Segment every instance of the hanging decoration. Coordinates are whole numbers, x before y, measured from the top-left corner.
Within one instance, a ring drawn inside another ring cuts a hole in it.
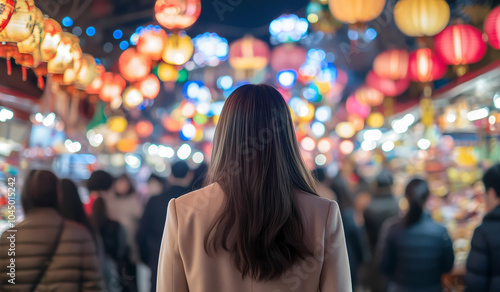
[[[406,50],[400,49],[392,49],[383,52],[378,55],[375,59],[373,65],[373,71],[380,77],[389,79],[394,80],[405,79],[407,75],[408,70],[408,66],[409,54]]]
[[[329,0],[329,8],[332,14],[335,18],[340,21],[348,24],[365,23],[370,21],[374,19],[380,15],[383,10],[385,6],[386,0],[351,0],[347,1],[343,0]]]
[[[409,88],[410,82],[408,78],[396,80],[388,79],[381,77],[372,70],[371,70],[366,77],[366,81],[367,85],[381,92],[386,96],[392,97],[397,96],[401,94]]]
[[[346,101],[346,109],[349,114],[352,115],[358,116],[364,119],[365,118],[369,115],[371,111],[371,107],[365,104],[360,103],[356,98],[355,96],[350,96]]]
[[[276,72],[289,69],[294,70],[297,72],[301,66],[306,60],[307,55],[307,51],[303,47],[292,44],[284,44],[274,48],[271,55],[271,66]]]
[[[162,57],[164,62],[174,65],[181,65],[185,63],[190,59],[193,54],[194,48],[191,39],[188,35],[184,34],[170,34],[168,42],[164,49]]]
[[[482,38],[482,34],[480,30],[470,25],[464,24],[450,25],[440,33],[434,37],[435,43],[435,49],[437,56],[441,58],[446,63],[452,65],[465,65],[478,62],[483,58],[486,52],[486,45]]]
[[[51,60],[56,56],[57,52],[57,48],[61,40],[62,30],[61,26],[54,20],[49,18],[45,20],[44,24],[45,28],[45,35],[43,39],[40,47],[41,53],[41,59],[43,62],[47,62]]]
[[[21,42],[27,39],[32,33],[34,28],[36,17],[36,12],[33,0],[17,0],[14,11],[5,27],[0,31],[0,42]]]
[[[116,98],[120,98],[122,92],[126,85],[126,82],[120,75],[109,72],[103,73],[103,83],[99,95],[100,99],[106,102],[109,102]]]
[[[366,85],[359,88],[355,91],[354,95],[358,102],[362,104],[368,105],[373,107],[378,106],[382,104],[384,99],[384,94],[379,91],[376,89]]]
[[[236,69],[245,70],[260,70],[266,67],[269,63],[270,51],[268,45],[264,42],[251,36],[247,36],[234,42],[230,45],[229,52],[229,62],[232,67]]]
[[[154,74],[151,74],[145,78],[141,81],[139,82],[138,87],[140,91],[144,98],[149,99],[153,99],[157,97],[159,93],[160,89],[160,83],[158,79]]]
[[[492,47],[496,49],[500,49],[500,6],[495,8],[489,13],[484,22],[484,26],[483,27],[484,32],[487,36],[488,40],[488,42]]]
[[[0,13],[0,32],[6,27],[10,20],[15,9],[16,4],[16,0],[0,0],[0,8],[1,6]]]
[[[61,40],[57,48],[57,52],[55,57],[47,63],[47,69],[48,73],[57,74],[62,74],[73,64],[75,55],[82,55],[81,49],[79,45],[79,41],[77,37],[67,32],[63,32],[61,35]]]
[[[82,65],[79,71],[76,76],[75,83],[74,81],[76,89],[84,90],[91,84],[93,80],[99,76],[99,73],[95,59],[89,54],[83,54],[82,61]]]
[[[421,48],[423,49],[418,49],[412,52],[409,57],[409,69],[408,73],[411,80],[418,82],[428,82],[440,79],[445,75],[447,69],[445,63],[438,57],[433,53],[431,49],[425,48]]]
[[[128,81],[133,82],[144,79],[150,72],[151,70],[151,60],[148,56],[141,54],[134,48],[129,48],[122,53],[118,61],[118,65],[120,72],[124,79]]]
[[[137,50],[139,53],[148,57],[152,60],[157,61],[161,59],[163,52],[168,41],[167,33],[162,29],[156,28],[152,28],[145,28],[141,33],[138,39],[136,46]]]
[[[180,30],[185,29],[189,27],[194,24],[199,17],[201,10],[201,0],[157,0],[155,6],[155,16],[157,20],[161,25],[170,30]]]
[[[449,21],[450,15],[450,8],[445,0],[399,0],[394,7],[394,20],[399,29],[406,35],[412,37],[433,36],[440,32],[445,28]]]

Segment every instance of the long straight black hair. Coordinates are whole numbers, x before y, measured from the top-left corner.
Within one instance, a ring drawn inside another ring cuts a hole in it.
[[[424,212],[425,204],[430,195],[430,191],[427,182],[421,179],[412,179],[408,184],[405,190],[405,196],[409,204],[409,209],[404,219],[405,224],[407,227],[411,226],[415,224],[419,221],[422,216]]]
[[[280,93],[270,85],[259,85],[245,85],[236,89],[226,101],[219,120],[214,137],[212,157],[206,180],[207,184],[218,183],[224,192],[226,200],[218,215],[212,223],[204,241],[205,251],[210,255],[221,247],[231,253],[235,266],[241,273],[243,278],[249,276],[258,281],[275,280],[292,266],[311,253],[304,235],[303,225],[294,192],[298,190],[308,193],[315,194],[314,180],[310,172],[305,166],[300,155],[289,108]]]

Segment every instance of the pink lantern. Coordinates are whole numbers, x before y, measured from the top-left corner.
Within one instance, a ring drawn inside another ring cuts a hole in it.
[[[289,43],[275,47],[271,55],[271,66],[275,71],[279,71],[291,69],[298,72],[301,65],[305,62],[307,55],[307,51],[303,47],[299,46]]]
[[[362,104],[353,96],[351,96],[347,99],[346,104],[346,109],[349,114],[352,115],[360,117],[364,119],[365,118],[369,115],[371,111],[371,107],[367,105],[363,104]]]
[[[410,81],[408,78],[398,80],[394,80],[383,78],[378,75],[372,70],[368,74],[366,79],[366,83],[371,87],[376,89],[382,93],[386,96],[397,96],[403,93],[409,87]]]

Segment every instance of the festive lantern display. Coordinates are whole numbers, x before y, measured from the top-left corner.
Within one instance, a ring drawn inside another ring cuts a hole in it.
[[[355,97],[360,103],[368,105],[374,107],[374,106],[378,106],[382,104],[384,99],[384,94],[372,87],[368,86],[365,85],[357,89],[354,94]]]
[[[333,17],[330,12],[326,1],[317,1],[314,0],[310,2],[306,8],[307,19],[311,25],[314,30],[323,32],[328,33],[333,33],[339,29],[343,25]]]
[[[85,90],[92,82],[95,79],[99,76],[99,72],[97,70],[97,65],[94,58],[90,55],[86,54],[83,54],[82,61],[82,65],[79,71],[76,76],[75,83],[75,87],[78,89]]]
[[[488,38],[488,42],[492,47],[496,49],[500,49],[500,6],[492,10],[485,19],[483,29]]]
[[[358,116],[362,118],[365,118],[370,114],[371,110],[370,106],[360,103],[354,96],[350,96],[346,101],[346,108],[347,112],[351,115]]]
[[[193,54],[194,49],[190,36],[186,35],[173,34],[169,36],[169,40],[167,44],[164,49],[162,57],[165,62],[174,65],[181,65],[185,63],[190,59]]]
[[[126,81],[119,75],[108,72],[103,74],[103,83],[100,91],[99,96],[104,102],[109,102],[116,98],[120,97],[122,92],[126,85]]]
[[[143,101],[143,96],[141,92],[137,89],[131,86],[127,88],[126,88],[123,93],[123,105],[128,108],[130,109],[136,107],[142,103]]]
[[[147,56],[151,59],[156,61],[161,59],[164,49],[167,43],[167,35],[165,31],[161,29],[151,29],[149,30],[143,31],[139,38],[136,46],[139,53]]]
[[[41,58],[43,62],[47,62],[51,60],[56,56],[57,52],[57,48],[61,40],[62,29],[58,22],[49,18],[45,20],[44,24],[45,28],[45,33],[44,37],[40,46],[41,54]]]
[[[297,71],[305,61],[307,57],[307,51],[303,47],[295,45],[291,43],[287,43],[277,47],[273,49],[271,56],[271,66],[275,71],[279,71],[291,69]]]
[[[236,69],[245,70],[259,70],[264,68],[268,65],[270,53],[269,47],[265,42],[255,38],[251,36],[247,36],[234,42],[230,45],[229,54],[229,62],[232,67]]]
[[[201,0],[157,0],[155,6],[155,16],[159,23],[166,28],[172,30],[176,30],[185,29],[189,27],[195,23],[199,16],[201,12]]]
[[[148,76],[139,83],[138,87],[144,98],[151,99],[152,99],[156,98],[159,93],[160,89],[160,83],[158,79],[154,74],[151,74]]]
[[[374,112],[376,113],[371,113],[368,117],[366,123],[367,121],[367,125],[373,128],[380,128],[384,125],[385,121],[383,114],[382,114],[378,112]]]
[[[365,23],[374,19],[380,15],[383,10],[385,6],[386,0],[351,0],[347,1],[343,0],[329,0],[329,7],[332,14],[336,19],[342,22],[350,24],[361,23]]]
[[[367,74],[366,81],[367,85],[381,92],[386,96],[397,96],[403,93],[408,88],[410,84],[410,80],[408,78],[397,80],[387,79],[381,77],[372,70]]]
[[[176,81],[178,78],[178,72],[174,66],[162,62],[156,67],[157,74],[160,80],[164,82],[169,82]]]
[[[88,94],[99,94],[103,85],[104,81],[104,76],[105,70],[103,66],[101,65],[97,65],[96,68],[97,77],[93,79],[89,86],[85,89]]]
[[[0,31],[0,42],[20,42],[25,40],[31,35],[33,31],[36,18],[36,12],[33,0],[17,0],[16,2],[15,9],[8,22],[4,29]]]
[[[48,73],[59,74],[64,74],[67,68],[71,66],[75,60],[75,56],[81,56],[82,54],[81,49],[79,45],[79,41],[77,37],[64,31],[61,35],[61,40],[58,46],[56,55],[53,59],[48,62],[47,67]]]
[[[486,45],[482,38],[482,32],[473,26],[465,24],[459,24],[455,25],[449,26],[434,37],[436,54],[446,63],[452,65],[464,65],[478,62],[483,58],[486,52]]]
[[[136,124],[135,129],[139,137],[144,138],[145,138],[151,135],[154,129],[154,128],[151,122],[146,120],[141,120]]]
[[[409,54],[406,50],[400,49],[391,49],[393,50],[388,50],[381,53],[375,58],[373,65],[373,69],[377,75],[383,78],[386,78],[394,80],[402,79],[406,78],[408,70],[408,66]]]
[[[35,18],[33,30],[30,36],[26,39],[22,41],[17,43],[19,53],[26,54],[33,54],[36,50],[39,56],[40,54],[40,45],[45,33],[44,29],[45,25],[44,26],[45,21],[42,13],[40,9],[35,8]]]
[[[428,82],[440,79],[445,75],[447,69],[445,63],[438,57],[433,53],[431,49],[425,48],[421,48],[423,49],[418,49],[412,52],[409,57],[409,69],[408,73],[411,80],[419,82]]]
[[[147,76],[151,70],[151,60],[148,56],[140,54],[135,48],[129,48],[122,53],[119,59],[118,64],[119,70],[124,79],[128,81],[133,82],[141,80]]]
[[[399,0],[394,7],[394,16],[395,22],[399,29],[405,34],[412,37],[427,36],[431,36],[435,35],[443,30],[449,22],[450,14],[450,8],[445,0]]]
[[[10,20],[15,9],[16,4],[16,0],[0,0],[0,5],[2,8],[0,11],[0,31],[1,31],[6,27]]]

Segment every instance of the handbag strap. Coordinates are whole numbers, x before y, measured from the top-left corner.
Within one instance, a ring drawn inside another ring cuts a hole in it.
[[[41,270],[37,277],[31,290],[31,292],[34,292],[40,283],[47,270],[51,263],[56,250],[59,244],[63,230],[64,230],[64,219],[62,219],[59,227],[57,233],[54,244],[51,248],[49,255],[46,261],[45,260],[42,264]]]

